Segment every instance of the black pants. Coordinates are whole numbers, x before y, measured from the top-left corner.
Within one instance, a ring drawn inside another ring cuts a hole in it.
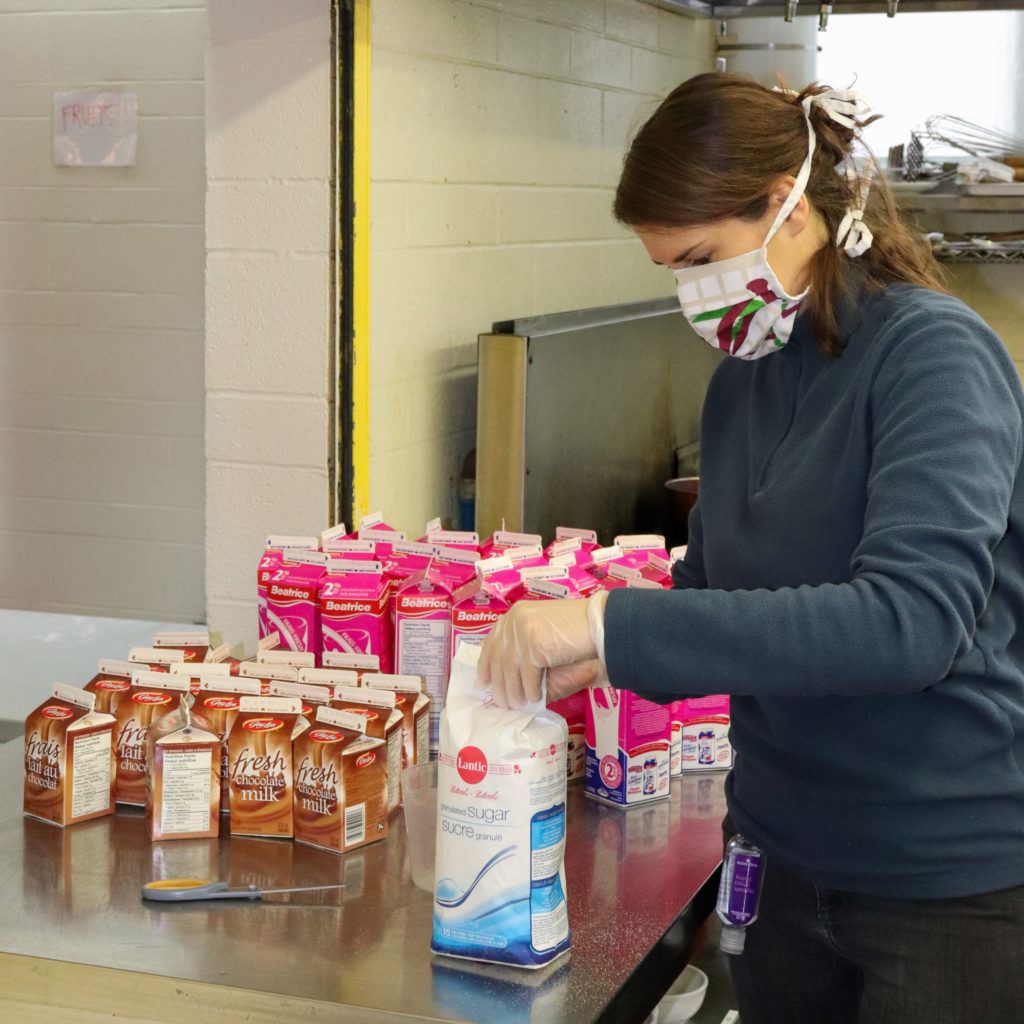
[[[758,920],[748,928],[744,953],[728,957],[742,1024],[1022,1024],[1024,1020],[1024,886],[970,897],[945,900],[923,900],[868,896],[819,888],[769,861],[765,867]]]

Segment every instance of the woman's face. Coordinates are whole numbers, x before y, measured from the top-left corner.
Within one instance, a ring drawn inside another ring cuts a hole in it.
[[[771,198],[765,216],[755,221],[728,218],[707,224],[682,227],[640,226],[633,228],[655,263],[676,269],[725,260],[760,248],[771,227],[782,201],[788,193],[788,189]],[[824,241],[804,196],[797,204],[767,245],[768,260],[780,283],[789,294],[797,294],[807,286],[809,259]]]
[[[753,222],[736,219],[727,219],[709,224],[675,228],[653,227],[639,227],[635,229],[654,263],[674,269],[681,269],[735,257],[759,248],[763,242],[768,229],[762,229],[760,222]]]

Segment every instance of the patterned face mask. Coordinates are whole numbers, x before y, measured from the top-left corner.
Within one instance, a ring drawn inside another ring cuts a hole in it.
[[[679,301],[684,314],[696,333],[709,344],[741,359],[754,360],[779,350],[789,339],[800,304],[809,288],[794,296],[786,292],[772,269],[767,257],[767,245],[803,195],[810,173],[816,138],[809,116],[810,104],[819,102],[832,118],[852,126],[854,122],[845,114],[853,114],[862,98],[856,93],[834,91],[807,98],[803,103],[808,132],[808,151],[792,189],[779,211],[760,247],[736,257],[674,271]],[[871,233],[863,222],[863,209],[849,211],[840,226],[837,240],[850,256],[858,256],[871,245]]]
[[[757,359],[782,347],[788,341],[800,302],[808,291],[792,297],[782,287],[768,262],[766,246],[782,221],[777,218],[760,248],[730,259],[674,271],[677,282],[677,293],[684,314],[696,333],[707,343],[741,359]],[[784,204],[779,217],[786,211]]]

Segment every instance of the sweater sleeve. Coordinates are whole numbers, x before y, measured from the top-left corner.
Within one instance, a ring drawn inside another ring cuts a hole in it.
[[[795,696],[861,695],[915,692],[941,681],[971,647],[977,622],[995,582],[995,555],[1006,530],[1021,460],[1022,432],[1019,380],[1001,344],[967,309],[941,317],[917,318],[904,326],[874,370],[865,428],[871,452],[863,526],[846,581],[768,589],[728,590],[695,588],[700,579],[685,569],[684,589],[661,591],[620,589],[610,594],[605,617],[606,660],[611,684],[637,692]],[[829,481],[843,466],[821,465],[820,480]]]
[[[689,513],[688,524],[688,536],[685,556],[674,564],[672,570],[673,587],[680,589],[692,588],[701,589],[708,586],[703,561],[702,526],[699,499]]]

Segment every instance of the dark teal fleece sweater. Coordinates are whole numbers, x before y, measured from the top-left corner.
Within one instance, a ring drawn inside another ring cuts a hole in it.
[[[727,784],[728,805],[737,828],[775,859],[820,885],[858,892],[927,899],[965,895],[1024,883],[1024,406],[1018,374],[1001,341],[960,301],[921,288],[899,285],[861,297],[841,312],[842,356],[829,358],[816,347],[802,315],[786,348],[754,362],[725,358],[710,383],[702,418],[700,499],[691,519],[688,554],[676,567],[674,590],[618,589],[609,595],[604,649],[612,685],[652,697],[731,693],[731,735],[737,758]]]

